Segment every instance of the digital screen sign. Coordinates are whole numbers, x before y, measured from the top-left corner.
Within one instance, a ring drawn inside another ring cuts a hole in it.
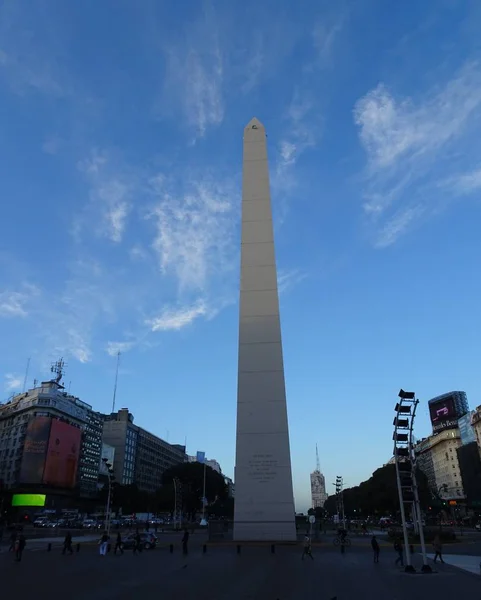
[[[62,421],[53,419],[52,422],[45,466],[43,477],[43,482],[48,485],[65,488],[72,488],[76,485],[77,472],[80,450],[82,433],[80,429]]]
[[[17,507],[44,507],[46,500],[46,495],[42,494],[14,494],[12,497],[12,506]]]
[[[48,417],[34,417],[29,423],[27,428],[19,479],[21,483],[35,484],[39,484],[43,482],[43,475],[51,424],[51,419]]]
[[[453,399],[452,397],[448,397],[438,401],[429,405],[430,414],[431,422],[434,425],[439,424],[438,423],[452,419],[456,417],[456,413]]]

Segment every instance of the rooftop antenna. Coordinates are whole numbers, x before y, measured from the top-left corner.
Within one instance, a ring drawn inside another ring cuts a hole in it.
[[[113,413],[115,412],[115,408],[116,394],[117,388],[118,376],[120,357],[120,351],[118,351],[117,354],[117,360],[116,371],[114,389],[113,395],[112,412]]]
[[[66,364],[63,359],[64,358],[60,358],[59,360],[52,364],[51,368],[51,372],[55,374],[57,376],[51,381],[55,381],[58,384],[60,385],[60,382],[64,374]]]
[[[36,388],[37,384],[37,379],[34,379],[33,382],[33,387]]]
[[[31,358],[29,357],[27,361],[26,369],[25,374],[22,393],[24,393],[26,389],[27,380],[29,369]]]
[[[319,473],[320,471],[320,462],[319,458],[318,447],[317,442],[316,444],[316,469]]]

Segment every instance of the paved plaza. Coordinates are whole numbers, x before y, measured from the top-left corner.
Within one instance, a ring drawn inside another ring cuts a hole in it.
[[[14,563],[12,555],[4,551],[0,556],[0,577],[2,589],[21,600],[36,597],[54,597],[60,594],[72,600],[129,600],[133,597],[153,597],[184,600],[296,600],[300,598],[351,600],[373,599],[382,600],[425,600],[434,596],[438,600],[450,600],[454,597],[478,597],[481,584],[481,577],[449,565],[436,565],[437,573],[430,575],[408,575],[394,565],[395,554],[390,546],[382,546],[380,564],[374,564],[368,545],[361,542],[353,546],[343,555],[328,542],[313,548],[314,560],[301,560],[302,546],[277,546],[273,555],[270,545],[243,545],[239,555],[235,544],[207,545],[207,553],[203,553],[204,538],[193,536],[188,557],[182,557],[179,541],[175,540],[174,553],[170,553],[168,541],[164,542],[155,551],[146,551],[136,556],[130,551],[121,556],[114,556],[112,552],[100,558],[96,542],[85,542],[74,556],[63,556],[57,545],[49,553],[42,544],[25,552],[22,563]],[[416,561],[420,566],[420,558],[417,554]]]

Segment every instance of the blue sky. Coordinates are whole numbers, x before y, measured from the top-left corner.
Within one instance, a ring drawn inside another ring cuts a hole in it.
[[[137,423],[172,442],[187,442],[190,454],[202,449],[232,475],[234,462],[242,135],[244,125],[256,115],[267,129],[278,265],[287,391],[296,500],[299,510],[309,505],[309,472],[314,467],[316,441],[328,484],[340,473],[348,486],[360,482],[391,457],[393,408],[399,387],[416,391],[422,402],[416,433],[420,437],[429,433],[427,399],[453,389],[466,390],[471,407],[481,403],[479,366],[480,296],[481,89],[480,42],[481,7],[475,1],[433,0],[420,3],[303,1],[301,12],[296,2],[102,1],[87,0],[78,3],[7,0],[0,6],[0,215],[3,226],[0,247],[0,349],[4,399],[22,387],[26,361],[31,356],[29,380],[47,378],[50,362],[63,355],[72,392],[102,411],[110,411],[117,350],[122,352],[117,405],[131,408]]]

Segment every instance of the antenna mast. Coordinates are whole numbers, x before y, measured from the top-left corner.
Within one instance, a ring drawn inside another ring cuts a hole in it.
[[[120,351],[118,351],[117,356],[116,374],[115,379],[114,389],[113,396],[112,413],[116,412],[115,411],[115,406],[116,396],[118,377],[119,366],[120,356]]]
[[[320,471],[320,462],[319,458],[317,442],[316,444],[316,469],[319,473]]]
[[[31,359],[29,356],[27,363],[25,375],[23,385],[22,393],[24,393],[26,389],[26,385],[28,376],[29,368]]]
[[[60,358],[59,360],[52,364],[51,368],[51,372],[56,375],[55,379],[51,380],[54,381],[60,385],[60,380],[61,382],[65,370],[66,364],[63,359],[64,358]]]

